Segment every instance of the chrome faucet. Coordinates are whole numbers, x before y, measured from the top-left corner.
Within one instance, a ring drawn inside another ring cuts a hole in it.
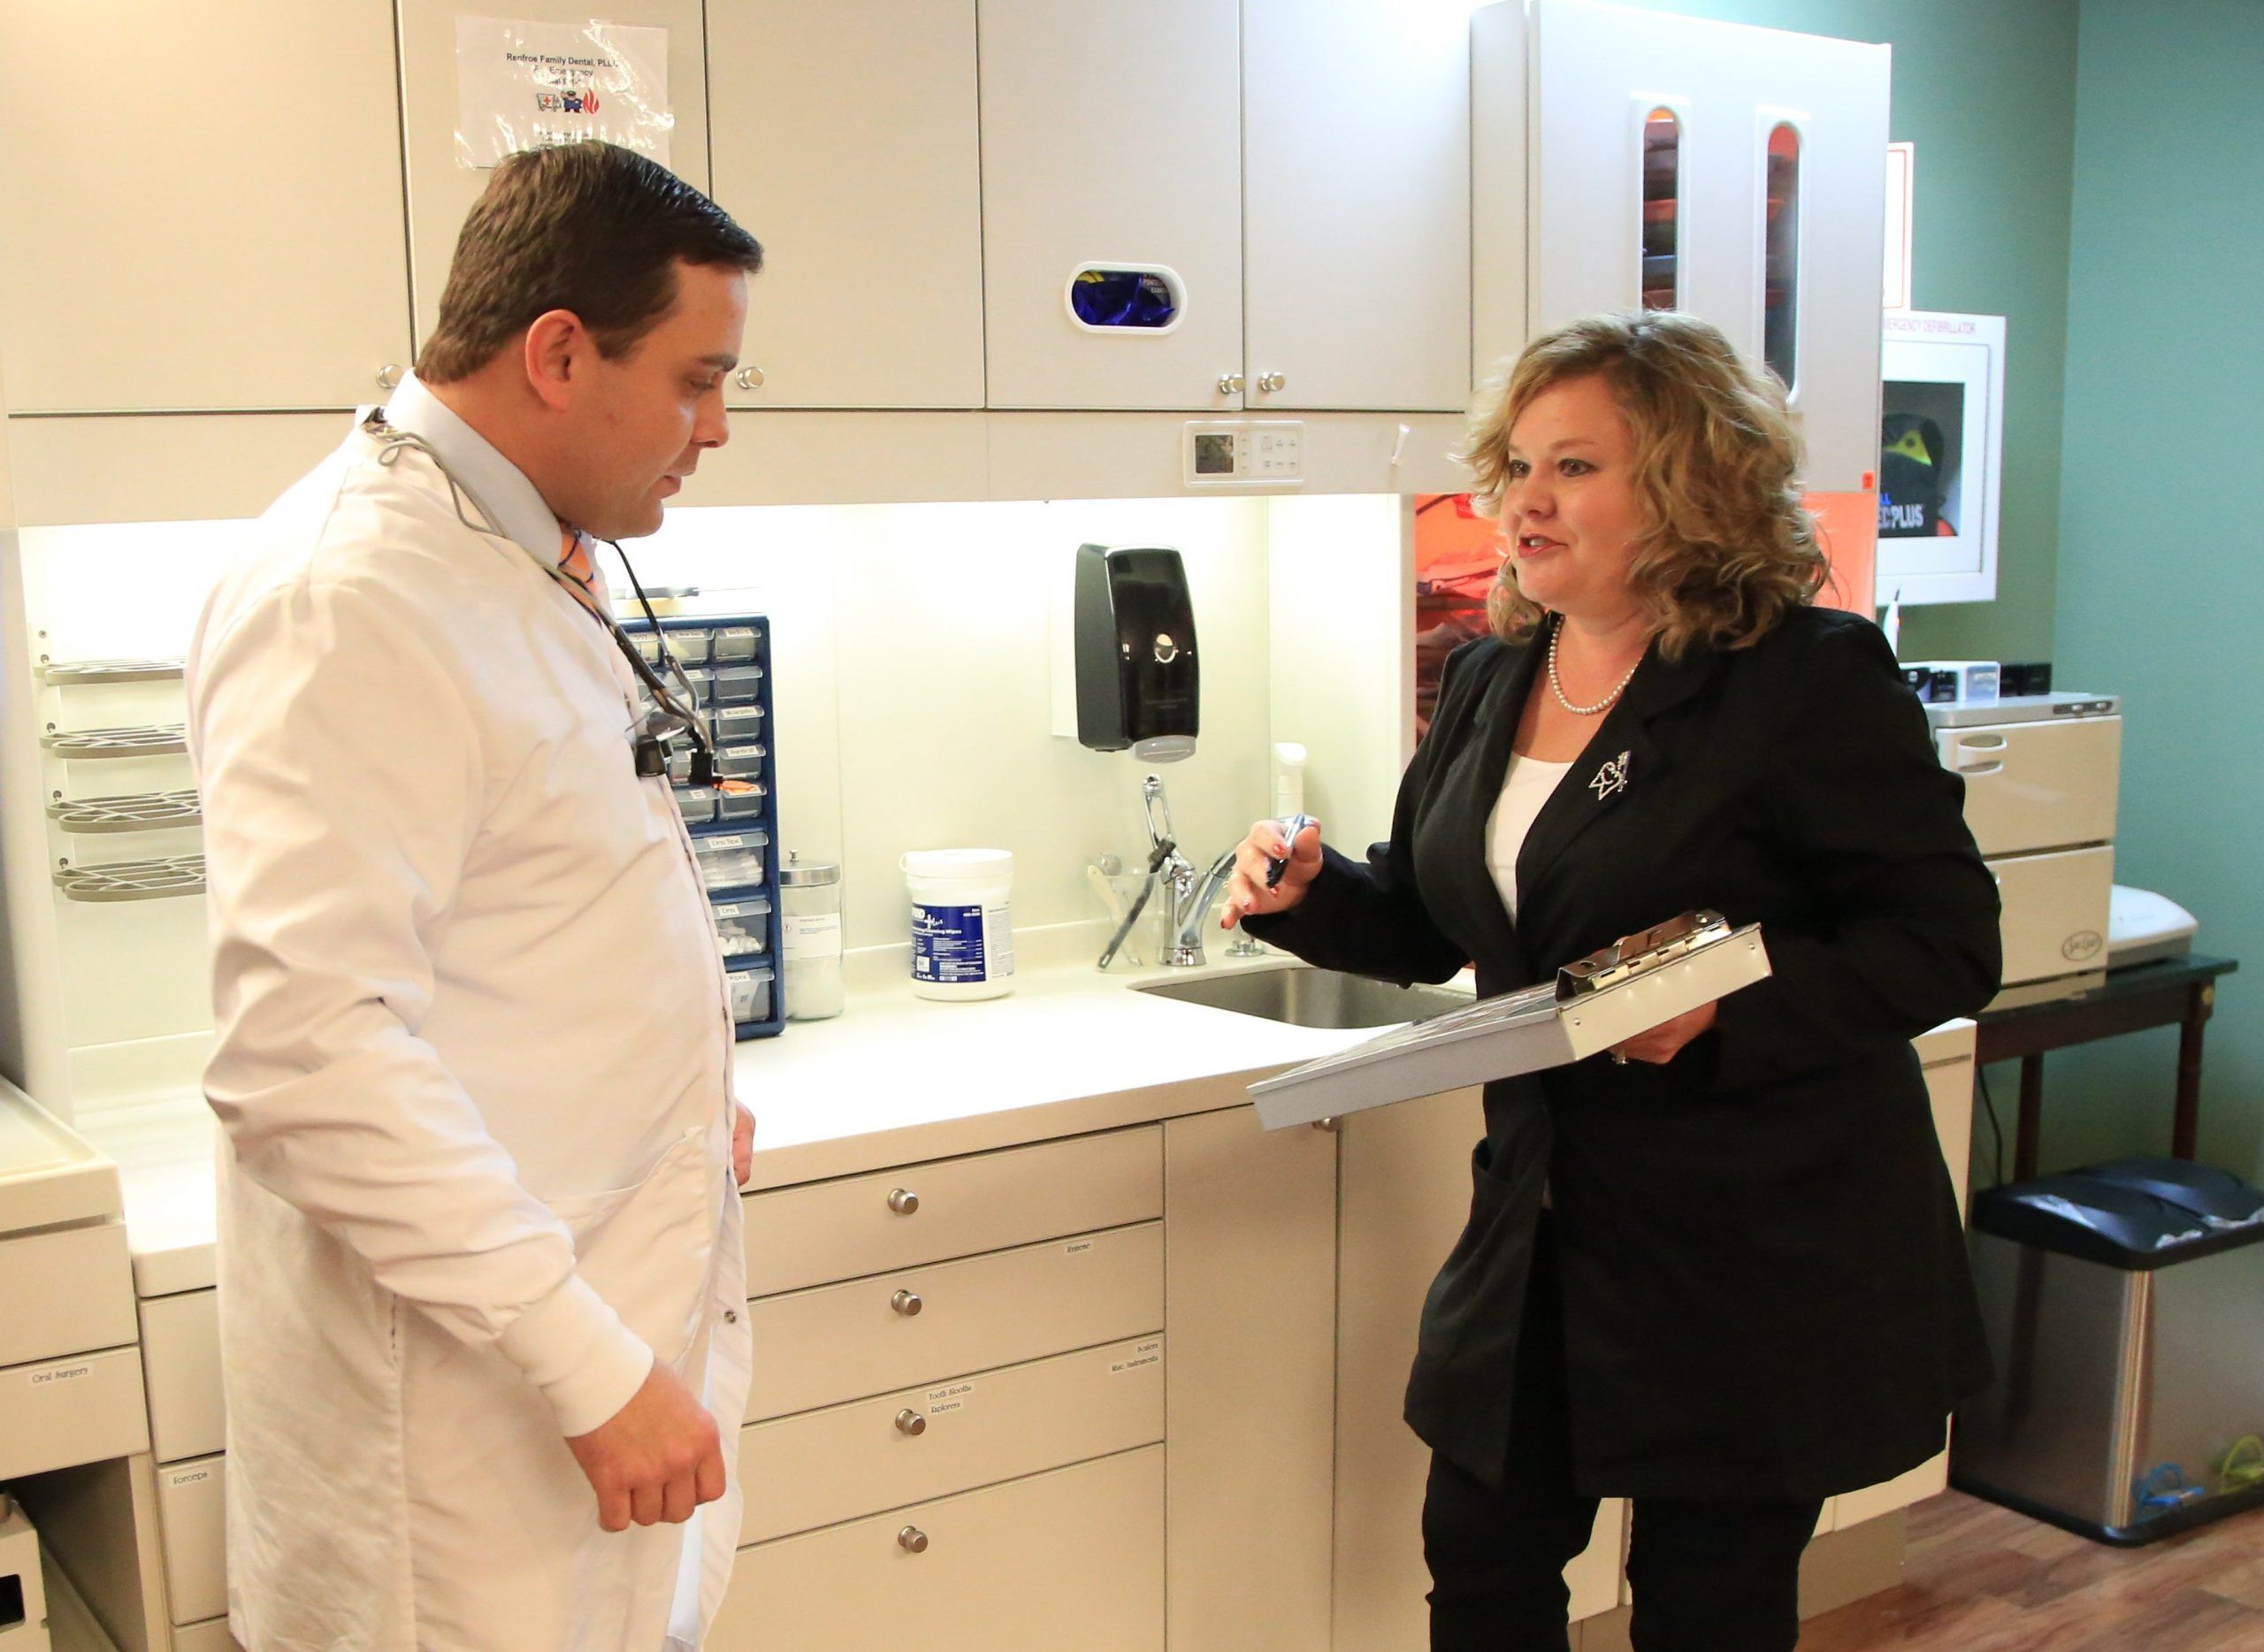
[[[1159,776],[1147,776],[1142,788],[1143,815],[1151,846],[1148,880],[1101,956],[1098,966],[1105,969],[1158,888],[1167,891],[1160,918],[1165,937],[1159,950],[1159,962],[1171,967],[1196,967],[1205,965],[1203,924],[1235,864],[1235,850],[1225,851],[1202,875],[1179,851],[1172,830],[1167,801]]]

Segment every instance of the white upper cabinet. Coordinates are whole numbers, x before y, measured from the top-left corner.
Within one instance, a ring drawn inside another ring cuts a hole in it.
[[[998,408],[1238,409],[1243,350],[1240,7],[1236,0],[1157,0],[1141,7],[1108,7],[1049,0],[979,0],[983,267],[989,405]]]
[[[402,209],[392,9],[386,0],[240,0],[225,10],[111,0],[0,0],[0,348],[14,412],[345,408],[379,397],[379,370],[405,363],[410,337],[401,232]]]
[[[1886,48],[1570,0],[1537,0],[1532,10],[1531,323],[1537,331],[1595,310],[1681,308],[1713,320],[1748,356],[1767,362],[1788,385],[1809,448],[1810,486],[1855,491],[1876,468],[1889,52]]]
[[[487,183],[489,172],[463,164],[458,156],[457,17],[478,13],[438,0],[401,0],[402,122],[409,191],[409,242],[417,340],[430,337],[463,220]],[[701,0],[623,0],[605,9],[601,22],[666,28],[668,95],[674,119],[668,164],[677,174],[704,191],[708,188],[708,98]],[[592,21],[592,0],[513,0],[487,12],[524,21],[581,25]]]
[[[744,366],[726,388],[731,404],[743,407],[979,408],[983,401],[982,211],[977,118],[975,0],[720,0],[708,13],[715,198],[764,244],[766,267],[752,284]]]
[[[1455,5],[1394,4],[1388,0],[1244,0],[1243,34],[1245,406],[1251,409],[1462,410],[1470,394],[1470,37],[1465,11]]]

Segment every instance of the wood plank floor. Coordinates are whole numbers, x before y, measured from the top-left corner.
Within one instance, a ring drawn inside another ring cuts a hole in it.
[[[1928,1652],[2264,1652],[2264,1508],[2252,1511],[2142,1548],[2125,1549],[2101,1545],[1954,1491],[1914,1507],[1903,1581],[1889,1590],[1811,1620],[1803,1628],[1800,1652],[1870,1652],[1873,1648]]]

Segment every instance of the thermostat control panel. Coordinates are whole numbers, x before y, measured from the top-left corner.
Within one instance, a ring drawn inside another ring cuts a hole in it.
[[[1302,421],[1220,420],[1188,422],[1183,433],[1183,480],[1189,488],[1227,486],[1300,486],[1302,482]]]

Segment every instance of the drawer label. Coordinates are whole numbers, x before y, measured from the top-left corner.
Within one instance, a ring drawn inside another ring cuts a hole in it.
[[[927,1415],[938,1416],[962,1410],[976,1385],[970,1381],[952,1384],[928,1390]]]
[[[90,1375],[94,1367],[89,1364],[81,1364],[76,1365],[35,1371],[28,1375],[28,1384],[33,1388],[73,1380]]]
[[[1138,1344],[1128,1358],[1112,1361],[1110,1367],[1111,1374],[1121,1374],[1161,1363],[1163,1344],[1159,1338]]]
[[[1067,1243],[1064,1247],[1064,1255],[1074,1256],[1090,1253],[1095,1247],[1096,1241],[1088,1238]]]
[[[173,1488],[179,1488],[208,1480],[211,1475],[211,1470],[208,1467],[172,1473],[168,1479],[168,1484]]]

